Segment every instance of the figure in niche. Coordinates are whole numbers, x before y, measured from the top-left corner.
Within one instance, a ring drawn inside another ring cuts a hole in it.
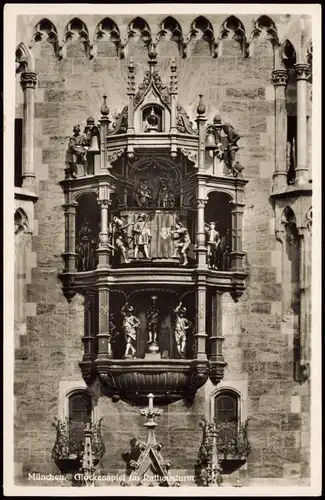
[[[157,116],[154,111],[154,110],[153,106],[149,115],[147,118],[145,128],[145,132],[158,131],[158,127],[159,121]]]
[[[188,264],[188,257],[187,257],[189,249],[191,242],[189,231],[185,228],[181,222],[177,222],[172,230],[172,238],[177,241],[175,247],[175,251],[172,258],[179,258],[179,263],[184,266]]]
[[[230,261],[231,243],[231,239],[230,230],[228,229],[225,235],[221,237],[220,246],[220,265],[221,269],[226,271],[230,269]]]
[[[126,224],[124,219],[114,216],[113,218],[112,241],[113,247],[118,250],[118,251],[123,257],[125,263],[129,263],[128,254],[127,256],[128,240],[126,230],[129,225],[130,224]]]
[[[141,181],[140,179],[140,185],[138,189],[135,194],[135,198],[136,202],[139,207],[146,208],[150,206],[153,198],[152,191],[149,187],[148,185],[148,181],[146,179],[142,179]]]
[[[123,330],[125,335],[126,343],[126,348],[124,356],[125,358],[129,357],[133,358],[136,353],[136,347],[137,329],[140,325],[140,321],[134,314],[134,308],[126,303],[122,308],[121,312],[123,316]]]
[[[158,325],[159,323],[160,312],[156,304],[157,299],[156,295],[151,297],[152,302],[151,306],[149,308],[146,313],[147,324],[148,328],[149,339],[148,340],[148,344],[153,344],[151,343],[157,344]]]
[[[91,270],[95,268],[94,255],[94,244],[96,247],[96,243],[94,240],[92,232],[90,228],[87,219],[81,225],[79,231],[78,238],[78,242],[76,246],[76,252],[78,256],[78,271],[87,271]]]
[[[186,308],[183,306],[181,300],[179,304],[175,310],[176,319],[175,326],[175,337],[178,354],[183,358],[185,356],[186,340],[186,335],[188,330],[191,326],[191,322],[185,317],[186,312]]]
[[[148,247],[151,240],[151,234],[149,226],[148,221],[145,214],[139,214],[137,220],[134,224],[132,231],[133,235],[134,249],[134,257],[137,261],[139,250],[142,251],[146,259],[150,259]]]
[[[205,226],[206,234],[207,253],[208,267],[211,269],[218,269],[220,265],[220,246],[221,240],[219,232],[215,229],[216,227],[215,222],[211,222]]]
[[[81,129],[80,125],[75,125],[73,128],[73,136],[69,138],[69,143],[68,148],[66,154],[66,172],[74,178],[78,177],[78,165],[82,166],[84,170],[84,175],[87,175],[87,154],[89,147],[88,139],[85,135],[80,133]]]
[[[174,208],[175,206],[175,196],[173,192],[170,188],[169,185],[169,181],[167,177],[163,176],[159,178],[159,185],[158,206],[161,208]]]

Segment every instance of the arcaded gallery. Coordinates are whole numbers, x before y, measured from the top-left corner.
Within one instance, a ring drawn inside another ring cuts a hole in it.
[[[39,476],[60,475],[65,485],[126,486],[199,486],[310,485],[310,383],[312,182],[311,178],[312,36],[310,17],[293,15],[213,15],[207,17],[150,15],[137,18],[129,15],[41,16],[17,17],[15,149],[15,292],[14,455],[16,484],[38,485]]]

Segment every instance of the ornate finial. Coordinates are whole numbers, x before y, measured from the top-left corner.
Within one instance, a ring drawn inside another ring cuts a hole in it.
[[[156,61],[157,53],[154,44],[151,44],[148,55],[149,55],[149,59],[148,63],[150,67],[150,72],[152,75],[154,66],[157,64],[157,59]]]
[[[128,66],[128,93],[132,94],[135,93],[135,76],[134,74],[135,70],[132,57],[131,56]]]
[[[197,109],[197,114],[200,115],[204,115],[206,111],[206,108],[203,102],[203,94],[199,94],[199,103]]]
[[[103,103],[101,107],[100,111],[103,117],[104,116],[108,116],[109,114],[109,109],[107,105],[107,95],[103,95]]]

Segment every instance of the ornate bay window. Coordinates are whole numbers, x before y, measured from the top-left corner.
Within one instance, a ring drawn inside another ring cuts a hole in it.
[[[137,91],[135,85],[135,69],[131,59],[128,66],[128,103],[112,125],[105,95],[98,126],[92,117],[88,118],[84,132],[77,126],[70,140],[66,158],[66,178],[61,183],[65,196],[66,232],[65,267],[61,277],[64,292],[69,301],[77,292],[85,296],[85,353],[80,365],[85,379],[90,382],[98,376],[111,397],[139,403],[145,402],[149,391],[154,393],[156,402],[163,404],[185,397],[192,398],[210,375],[215,384],[222,379],[225,363],[222,353],[221,301],[217,298],[224,292],[230,292],[236,301],[244,291],[246,274],[243,264],[242,239],[242,221],[245,180],[242,173],[243,168],[236,159],[239,137],[231,125],[216,115],[213,124],[207,124],[205,105],[201,94],[197,110],[196,128],[178,101],[176,63],[172,62],[170,88],[164,85],[156,68],[156,55],[152,49],[149,55],[149,68]]]

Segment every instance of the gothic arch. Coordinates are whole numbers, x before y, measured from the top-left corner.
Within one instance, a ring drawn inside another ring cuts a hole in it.
[[[95,30],[94,48],[94,55],[118,55],[119,50],[121,45],[120,32],[118,27],[116,23],[109,17],[104,17],[98,24]]]
[[[86,25],[83,21],[76,17],[75,16],[66,26],[64,32],[64,43],[60,50],[59,57],[62,58],[67,58],[69,50],[69,46],[74,47],[74,51],[72,55],[75,55],[75,50],[78,50],[78,44],[86,55],[89,56],[90,45],[89,40],[89,33],[88,29]]]
[[[182,29],[180,25],[176,19],[171,16],[167,16],[161,23],[160,26],[160,30],[157,37],[157,45],[163,54],[167,53],[173,55],[176,47],[178,53],[183,44],[183,34]]]
[[[122,57],[124,54],[124,48],[127,44],[128,48],[129,55],[132,55],[132,49],[137,50],[141,49],[147,51],[149,47],[152,40],[151,32],[150,28],[148,24],[144,19],[140,17],[136,17],[130,22],[128,26],[127,31],[124,42],[122,45]],[[136,43],[139,46],[135,47]],[[138,44],[140,41],[140,47]]]
[[[57,30],[55,26],[49,19],[45,18],[44,18],[38,22],[35,26],[33,32],[33,38],[32,36],[33,43],[40,42],[46,40],[50,42],[51,43],[56,43],[58,40],[58,35]]]
[[[35,59],[33,54],[29,47],[23,42],[21,42],[17,47],[15,54],[16,68],[16,73],[20,73],[26,71],[35,72]]]
[[[22,208],[18,208],[15,212],[14,217],[15,230],[15,234],[17,234],[21,232],[28,232],[29,228],[29,225],[28,218],[25,212]]]
[[[223,23],[221,27],[218,44],[218,55],[223,55],[224,50],[223,49],[223,40],[232,40],[236,42],[240,45],[241,50],[245,52],[246,56],[246,45],[247,47],[245,28],[243,24],[237,17],[233,16],[229,16]]]
[[[190,52],[194,53],[198,51],[201,54],[204,50],[204,45],[207,45],[209,54],[210,56],[215,40],[213,27],[209,20],[203,16],[199,16],[192,22],[185,46],[185,56],[187,53],[187,47],[190,47]]]
[[[261,55],[267,48],[267,44],[263,44],[263,41],[269,42],[273,54],[274,49],[279,43],[278,35],[276,26],[273,20],[268,16],[262,15],[254,22],[253,27],[251,34],[249,46],[249,55],[253,55],[256,51],[256,44],[261,41]]]
[[[293,44],[292,44],[290,40],[286,39],[280,48],[280,57],[282,66],[286,69],[292,68],[296,61],[296,51]]]

